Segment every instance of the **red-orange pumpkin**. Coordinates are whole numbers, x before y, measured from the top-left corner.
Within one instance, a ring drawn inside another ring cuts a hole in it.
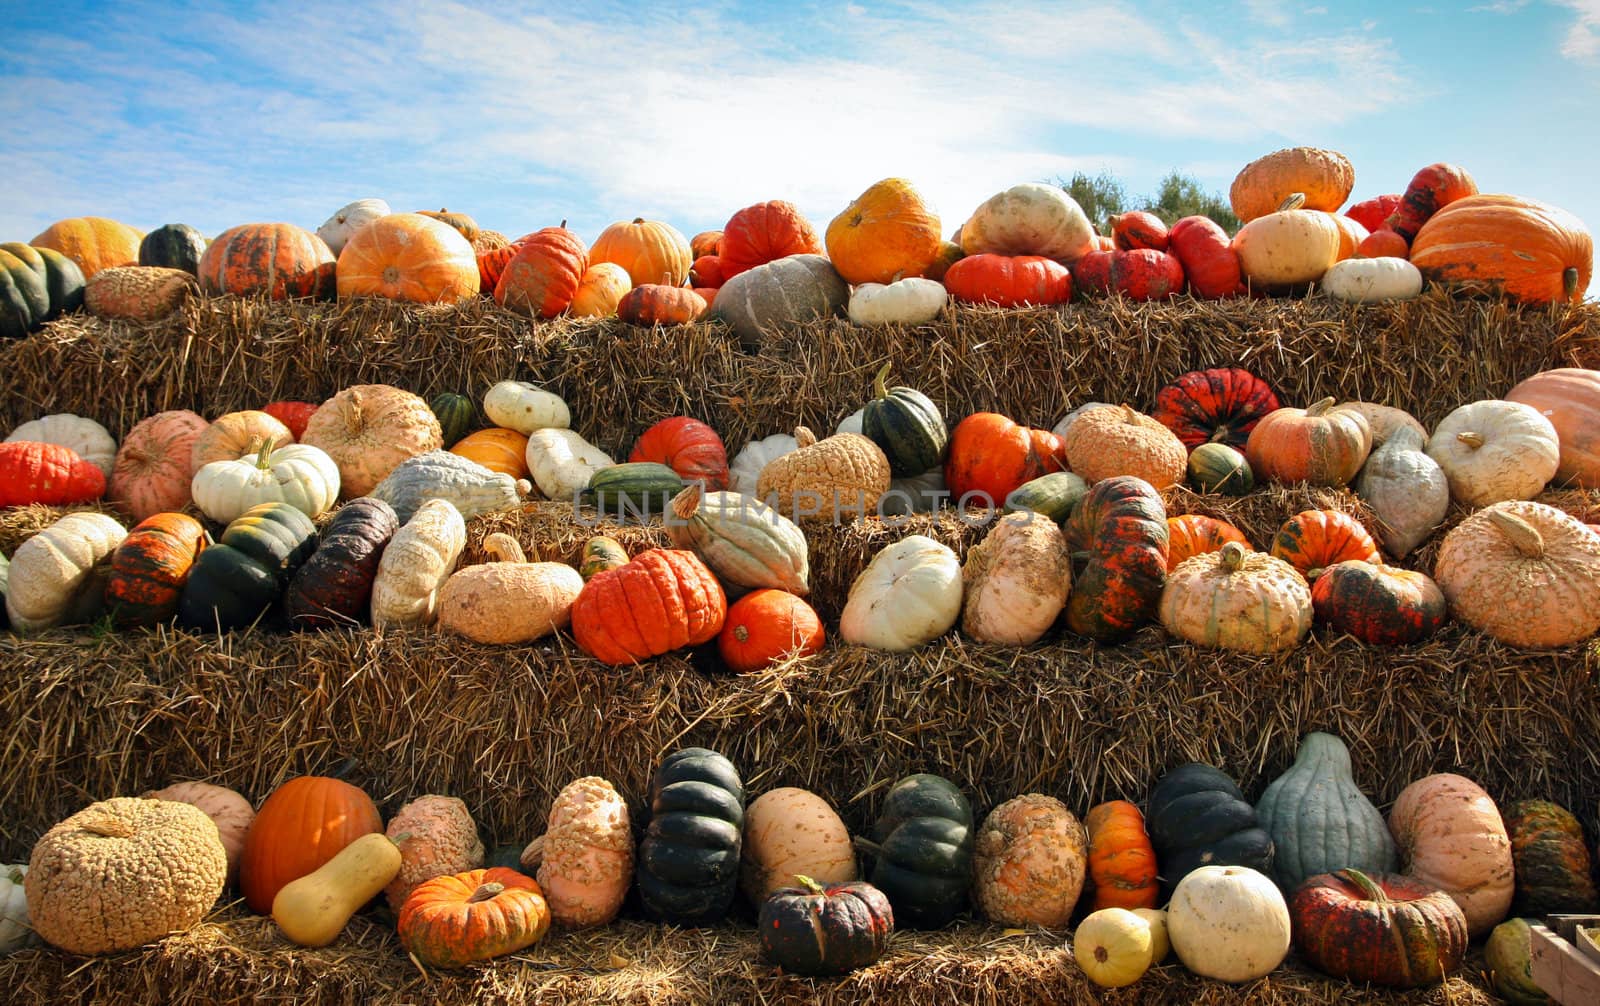
[[[1170,236],[1167,226],[1159,217],[1146,211],[1131,211],[1114,216],[1110,220],[1115,247],[1120,250],[1152,249],[1158,251],[1168,251]]]
[[[551,912],[536,879],[509,868],[493,867],[433,877],[414,888],[400,909],[396,927],[403,947],[420,961],[432,967],[454,968],[521,950],[539,941],[549,931]]]
[[[1171,572],[1183,561],[1194,556],[1220,551],[1225,544],[1231,541],[1238,542],[1253,552],[1254,548],[1237,527],[1223,520],[1202,515],[1189,514],[1168,518],[1169,546],[1166,571]]]
[[[479,464],[493,472],[507,475],[514,479],[527,479],[529,475],[526,459],[526,453],[529,437],[514,430],[495,427],[473,432],[449,448],[450,453],[466,458]]]
[[[1158,392],[1151,416],[1173,431],[1189,450],[1210,441],[1241,449],[1260,420],[1281,407],[1277,396],[1264,380],[1241,368],[1212,368],[1184,374]]]
[[[1383,227],[1388,217],[1397,209],[1403,198],[1401,194],[1383,194],[1354,204],[1346,209],[1345,214],[1359,223],[1370,232],[1374,232]]]
[[[208,294],[264,295],[273,300],[298,298],[331,299],[336,291],[336,259],[323,240],[309,231],[289,223],[262,223],[240,225],[226,230],[207,246],[199,264],[199,281]]]
[[[1433,215],[1414,237],[1410,258],[1426,279],[1504,295],[1513,300],[1526,303],[1579,302],[1585,296],[1592,274],[1594,254],[1592,238],[1579,220],[1567,211],[1529,199],[1508,195],[1473,195],[1457,200]]]
[[[1091,808],[1083,821],[1089,841],[1085,897],[1090,898],[1090,911],[1112,908],[1135,909],[1156,907],[1160,892],[1156,856],[1145,828],[1143,816],[1135,804],[1118,799]]]
[[[1191,292],[1199,299],[1219,299],[1243,295],[1246,291],[1238,256],[1226,231],[1209,217],[1195,215],[1183,218],[1174,223],[1169,233],[1169,250],[1179,261],[1184,271]]]
[[[105,598],[116,625],[123,627],[154,625],[172,618],[176,613],[181,591],[197,558],[208,542],[206,532],[198,521],[184,513],[158,513],[143,520],[132,529],[112,554],[110,575],[105,586]]]
[[[697,233],[690,240],[691,254],[697,259],[706,256],[713,256],[718,254],[720,244],[723,234],[722,230],[710,230]]]
[[[816,612],[802,599],[782,590],[763,588],[746,595],[729,608],[725,624],[718,637],[718,646],[724,663],[734,672],[747,673],[761,670],[789,656],[808,656],[821,651],[825,641],[825,632]]]
[[[318,869],[356,838],[383,830],[382,820],[372,800],[361,789],[337,779],[317,776],[298,776],[280,785],[262,804],[249,831],[239,867],[241,889],[250,908],[259,914],[269,914],[277,892],[285,885]]]
[[[303,436],[306,425],[319,407],[318,404],[307,402],[286,400],[273,402],[263,406],[262,411],[283,423],[289,430],[297,443]]]
[[[1049,431],[1024,427],[1003,416],[993,413],[975,413],[962,420],[951,434],[945,469],[946,485],[953,499],[959,501],[971,495],[969,503],[999,505],[1017,488],[1034,479],[1066,468],[1065,449],[1059,437]]]
[[[1298,513],[1283,524],[1274,539],[1270,554],[1291,563],[1308,581],[1315,581],[1329,567],[1348,560],[1371,562],[1381,561],[1381,555],[1372,536],[1361,523],[1347,513],[1333,510],[1309,510]]]
[[[786,201],[774,200],[740,209],[731,217],[723,230],[717,253],[722,260],[722,272],[724,281],[757,266],[795,254],[823,254],[823,245],[815,230],[794,205]]]
[[[1086,294],[1103,294],[1119,293],[1134,301],[1146,301],[1168,299],[1181,293],[1184,287],[1184,273],[1179,260],[1171,254],[1150,248],[1132,250],[1094,251],[1080,258],[1073,268],[1077,287]]]
[[[1477,184],[1464,167],[1444,163],[1435,163],[1422,169],[1413,177],[1404,194],[1382,225],[1394,231],[1409,242],[1413,241],[1424,224],[1440,210],[1458,200],[1478,193]]]
[[[953,298],[961,302],[1009,307],[1028,305],[1050,305],[1067,303],[1072,298],[1073,286],[1069,268],[1053,260],[1038,256],[1011,256],[984,253],[961,258],[949,267],[944,276],[944,283]]]
[[[705,300],[692,289],[658,284],[646,284],[633,287],[617,303],[617,315],[619,319],[630,324],[647,327],[656,325],[675,326],[690,324],[698,319],[705,311],[707,306]]]
[[[1358,246],[1356,254],[1357,258],[1375,258],[1384,257],[1405,258],[1409,257],[1409,247],[1405,239],[1393,231],[1386,229],[1380,229],[1371,232]]]
[[[696,288],[720,288],[725,280],[722,268],[722,261],[720,257],[715,255],[706,255],[696,259],[691,265],[690,278],[692,286]]]
[[[572,607],[571,630],[581,650],[613,666],[631,663],[712,640],[721,631],[726,617],[726,598],[721,585],[694,552],[651,548],[623,565],[599,572],[587,581]]]
[[[23,441],[0,442],[0,506],[23,506],[33,504],[61,505],[86,502],[100,498],[105,491],[106,483],[103,471],[71,449],[62,445]]]
[[[505,266],[495,288],[495,299],[500,305],[522,314],[540,318],[556,317],[567,309],[577,292],[588,267],[587,249],[581,240],[564,226],[544,228],[514,244],[516,251]]]
[[[480,278],[480,290],[484,295],[494,296],[499,281],[508,263],[534,235],[530,233],[506,243],[477,248],[477,260]]]
[[[669,417],[653,425],[642,435],[628,458],[628,462],[654,462],[666,465],[687,481],[704,481],[704,491],[718,491],[728,488],[729,467],[725,445],[714,429],[701,421],[686,417]]]

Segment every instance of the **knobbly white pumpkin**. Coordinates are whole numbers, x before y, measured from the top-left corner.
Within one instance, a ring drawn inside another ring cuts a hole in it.
[[[337,500],[341,483],[339,468],[328,454],[315,446],[297,443],[274,449],[274,444],[268,440],[257,453],[233,460],[215,461],[203,466],[191,479],[191,494],[197,506],[213,521],[226,525],[257,504],[283,501],[314,519],[327,511]]]
[[[930,322],[940,314],[948,300],[948,294],[942,283],[924,278],[907,278],[888,284],[866,283],[856,287],[851,296],[848,308],[849,319],[856,325],[867,326],[894,324],[918,325]]]
[[[924,535],[912,535],[882,549],[853,583],[840,622],[840,633],[845,642],[890,651],[907,651],[949,632],[960,615],[963,595],[960,563],[953,550]]]
[[[962,630],[976,640],[1012,645],[1026,645],[1035,642],[1047,632],[1065,606],[1071,585],[1071,559],[1067,544],[1058,524],[1029,511],[1005,515],[982,542],[969,550],[963,572],[965,597]]]
[[[1526,404],[1490,399],[1458,407],[1439,423],[1427,445],[1427,453],[1441,467],[1448,481],[1452,498],[1476,509],[1507,500],[1533,500],[1555,475],[1560,463],[1559,437],[1550,421],[1536,409]]]
[[[5,442],[42,442],[68,447],[81,457],[100,468],[109,483],[114,470],[117,444],[106,428],[94,420],[68,413],[49,415],[21,424],[7,437]]]
[[[1335,263],[1323,276],[1320,284],[1324,293],[1331,298],[1349,303],[1370,303],[1413,299],[1421,294],[1423,279],[1418,268],[1405,259],[1396,257],[1378,257],[1374,258],[1351,258]]]
[[[590,480],[597,471],[616,464],[611,457],[570,429],[550,427],[534,430],[530,435],[524,457],[535,484],[543,495],[552,500],[571,501],[589,485]]]
[[[537,430],[552,428],[567,429],[570,425],[570,411],[563,399],[528,382],[506,380],[494,384],[486,394],[483,403],[485,415],[497,426],[528,435]]]
[[[359,230],[378,218],[390,215],[392,211],[385,200],[374,198],[355,200],[337,211],[319,227],[316,233],[328,246],[332,253],[337,256],[351,237]]]
[[[466,534],[465,523],[458,509],[446,499],[432,499],[421,505],[411,519],[397,531],[383,552],[372,589],[371,612],[374,626],[431,624],[437,616],[439,594],[455,567],[465,546]]]
[[[1073,198],[1057,186],[1038,183],[1022,183],[996,194],[979,206],[960,229],[959,243],[966,254],[1036,255],[1071,264],[1095,248],[1094,231],[1082,209]]]

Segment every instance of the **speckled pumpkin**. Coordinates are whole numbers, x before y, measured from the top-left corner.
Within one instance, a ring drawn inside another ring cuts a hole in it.
[[[763,794],[748,805],[745,816],[741,858],[741,889],[754,905],[759,905],[781,888],[793,886],[797,875],[809,876],[826,885],[857,880],[856,858],[846,826],[826,800],[802,788],[782,787]]]
[[[439,593],[439,627],[481,643],[497,644],[528,643],[569,625],[572,606],[584,586],[582,578],[574,568],[558,562],[527,562],[520,545],[507,534],[497,533],[489,535],[482,546],[494,559],[453,572]]]
[[[262,223],[236,226],[225,231],[209,244],[199,263],[199,282],[207,294],[263,295],[274,300],[301,298],[330,299],[336,294],[336,260],[328,246],[315,234],[289,223]]]
[[[1342,561],[1325,568],[1312,587],[1312,598],[1316,619],[1373,646],[1407,645],[1427,639],[1447,620],[1446,600],[1436,583],[1424,573],[1389,566],[1376,559]]]
[[[1510,839],[1495,803],[1481,787],[1460,775],[1443,773],[1428,776],[1405,787],[1394,803],[1387,819],[1400,853],[1402,873],[1449,893],[1466,915],[1470,935],[1476,940],[1505,918],[1514,897],[1514,863]]]
[[[1247,549],[1245,545],[1230,540],[1217,552],[1186,560],[1169,574],[1159,604],[1162,623],[1169,633],[1199,645],[1251,653],[1271,653],[1292,649],[1309,632],[1314,617],[1308,585],[1288,563]]]
[[[974,855],[974,900],[986,918],[1005,927],[1035,925],[1058,929],[1066,924],[1083,888],[1087,858],[1087,835],[1082,825],[1061,800],[1031,792],[1005,802],[992,810],[977,833]]]
[[[1181,440],[1165,424],[1124,405],[1116,408],[1098,408],[1082,413],[1068,429],[1063,441],[1069,468],[1091,484],[1117,475],[1131,475],[1143,479],[1159,491],[1183,482],[1187,468],[1188,452]]]
[[[180,511],[189,501],[193,468],[193,446],[208,426],[203,418],[185,409],[158,413],[139,422],[130,430],[118,449],[107,495],[111,499],[124,505],[138,521],[158,513]]]

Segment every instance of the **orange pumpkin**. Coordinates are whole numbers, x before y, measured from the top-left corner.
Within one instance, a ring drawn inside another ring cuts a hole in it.
[[[1381,555],[1373,537],[1359,521],[1342,511],[1326,510],[1308,510],[1294,515],[1281,526],[1270,549],[1270,555],[1288,562],[1308,581],[1315,581],[1325,569],[1344,561],[1381,562]]]
[[[208,540],[205,530],[197,520],[183,513],[157,513],[143,520],[130,531],[111,555],[111,574],[106,583],[105,598],[118,627],[147,626],[166,621],[176,614],[181,591],[195,562]]]
[[[945,467],[946,484],[953,499],[959,501],[971,494],[986,496],[989,505],[1001,505],[1013,491],[1035,478],[1066,469],[1065,449],[1061,439],[1052,432],[1024,427],[1003,416],[993,413],[975,413],[962,420],[952,432]]]
[[[706,255],[695,259],[691,266],[690,275],[691,284],[696,288],[708,287],[713,288],[720,288],[725,280],[722,270],[722,261],[720,257],[715,255]]]
[[[473,461],[494,472],[508,475],[514,479],[525,479],[530,477],[525,455],[529,437],[514,430],[499,428],[489,428],[469,434],[450,448],[450,452]]]
[[[406,898],[397,921],[398,934],[405,949],[424,964],[442,968],[454,968],[521,950],[539,941],[548,931],[551,919],[549,908],[535,879],[508,868],[495,867],[439,876],[423,882]]]
[[[1505,395],[1504,399],[1532,406],[1549,420],[1558,435],[1560,460],[1555,482],[1570,483],[1585,489],[1600,489],[1600,370],[1575,368],[1559,368],[1536,374],[1519,383]]]
[[[900,278],[921,276],[935,260],[942,242],[939,220],[907,179],[890,177],[872,185],[831,221],[825,235],[828,256],[841,276],[854,286],[866,283],[888,284]]]
[[[622,299],[633,287],[628,273],[622,266],[609,262],[591,264],[585,273],[569,308],[569,313],[574,317],[604,318],[614,316]]]
[[[1424,224],[1438,211],[1459,199],[1478,194],[1476,182],[1465,168],[1447,163],[1435,163],[1422,169],[1413,177],[1406,190],[1384,221],[1384,226],[1396,232],[1409,243],[1413,241]]]
[[[1395,232],[1386,228],[1373,231],[1357,247],[1356,258],[1370,258],[1391,257],[1404,259],[1409,257],[1409,247],[1405,239]]]
[[[581,650],[611,665],[627,664],[710,641],[721,631],[726,617],[726,597],[720,584],[695,553],[683,550],[649,549],[623,565],[601,571],[589,578],[572,607],[571,630]]]
[[[533,234],[526,234],[513,241],[483,244],[481,233],[476,251],[480,280],[480,292],[488,296],[494,296],[500,278],[503,274],[506,266],[526,242],[532,238]]]
[[[1330,214],[1339,232],[1339,249],[1337,257],[1340,261],[1357,256],[1361,245],[1370,235],[1370,231],[1356,220],[1346,215],[1338,214]]]
[[[448,225],[420,214],[399,213],[381,217],[354,233],[341,252],[337,262],[337,292],[339,299],[372,296],[414,303],[455,303],[475,297],[479,292],[480,277],[477,257],[467,239]]]
[[[1473,195],[1452,202],[1425,223],[1412,242],[1411,259],[1427,280],[1502,294],[1512,300],[1529,303],[1580,302],[1592,276],[1594,249],[1590,235],[1578,219],[1566,211],[1529,199],[1508,195]]]
[[[952,297],[961,302],[1006,307],[1064,304],[1072,299],[1073,286],[1070,269],[1054,260],[1038,256],[1009,256],[987,253],[964,256],[948,267],[943,280]]]
[[[823,254],[823,246],[812,226],[792,203],[776,200],[740,209],[730,218],[724,229],[717,254],[721,257],[724,280],[730,279],[742,272],[778,259],[799,254]]]
[[[1086,815],[1084,823],[1088,836],[1088,871],[1085,894],[1092,894],[1091,911],[1114,907],[1130,910],[1156,907],[1160,890],[1156,856],[1146,830],[1143,816],[1137,807],[1128,801],[1116,800],[1094,806]]]
[[[687,417],[676,416],[659,421],[642,434],[629,456],[628,462],[654,462],[666,465],[688,482],[703,482],[705,491],[726,490],[729,478],[729,467],[725,445],[714,429],[704,422]]]
[[[1250,550],[1254,548],[1240,530],[1226,521],[1201,515],[1189,514],[1167,518],[1169,534],[1169,549],[1166,569],[1171,572],[1183,561],[1194,556],[1217,552],[1229,541],[1238,542]]]
[[[119,266],[135,266],[139,264],[139,248],[144,235],[135,229],[111,219],[99,217],[78,217],[58,221],[28,242],[32,246],[54,250],[73,260],[79,267],[86,281],[102,269]]]
[[[1371,449],[1370,429],[1364,416],[1355,410],[1335,406],[1331,396],[1306,408],[1280,408],[1265,415],[1251,432],[1245,447],[1246,457],[1257,478],[1287,483],[1302,482],[1323,486],[1344,486],[1359,472]]]
[[[672,326],[689,324],[697,320],[706,310],[706,301],[697,293],[689,288],[654,284],[633,287],[617,304],[617,318],[630,324],[647,327],[655,325]]]
[[[418,215],[438,221],[450,227],[466,240],[470,245],[476,242],[481,232],[478,224],[472,217],[464,213],[450,211],[444,207],[437,211],[418,211]]]
[[[336,260],[327,245],[313,233],[289,223],[261,223],[240,225],[226,230],[207,246],[199,264],[199,279],[203,290],[209,294],[264,295],[273,300],[297,298],[330,299],[336,292]]]
[[[691,254],[696,259],[706,256],[713,256],[718,254],[723,231],[719,230],[700,231],[690,239]]]
[[[158,513],[181,510],[190,501],[194,444],[210,425],[203,418],[185,409],[159,413],[142,420],[130,430],[118,449],[107,496],[126,507],[136,520],[141,520]]]
[[[280,785],[262,804],[248,834],[239,867],[241,889],[252,912],[269,915],[275,895],[285,885],[318,869],[356,838],[383,830],[382,820],[372,800],[361,789],[337,779],[315,776],[298,776]]]
[[[666,223],[636,218],[630,223],[617,222],[607,227],[595,241],[589,252],[589,263],[611,262],[621,266],[627,271],[633,288],[653,283],[678,288],[686,282],[694,259],[690,244],[678,230]]]
[[[782,590],[767,588],[753,591],[729,607],[726,621],[717,641],[723,662],[734,672],[747,673],[762,670],[790,656],[808,656],[821,651],[825,641],[824,629],[815,611],[802,599]]]
[[[587,250],[577,236],[563,226],[544,228],[514,245],[517,250],[506,264],[495,288],[495,301],[508,309],[538,318],[552,318],[567,310],[576,294],[588,267]]]

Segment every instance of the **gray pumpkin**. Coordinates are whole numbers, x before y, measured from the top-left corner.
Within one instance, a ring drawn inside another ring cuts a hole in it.
[[[759,348],[762,331],[828,317],[844,317],[848,304],[850,288],[827,259],[818,255],[805,254],[789,256],[743,272],[728,280],[717,293],[711,315],[727,323],[746,348]]]
[[[494,472],[471,460],[443,450],[437,450],[414,456],[399,465],[368,495],[390,504],[403,526],[428,499],[444,499],[456,506],[465,520],[485,512],[515,508],[532,489],[527,480],[515,480],[506,474]]]
[[[1271,836],[1277,851],[1272,866],[1273,875],[1282,890],[1291,892],[1310,876],[1353,867],[1369,874],[1391,873],[1397,870],[1397,849],[1382,815],[1355,784],[1348,749],[1338,737],[1315,731],[1304,737],[1292,767],[1268,786],[1255,810],[1261,825]]]
[[[1450,502],[1449,484],[1440,465],[1425,452],[1423,436],[1411,428],[1399,427],[1368,459],[1352,486],[1358,496],[1370,505],[1380,521],[1379,536],[1386,551],[1398,559],[1408,554],[1428,538],[1444,519]]]

